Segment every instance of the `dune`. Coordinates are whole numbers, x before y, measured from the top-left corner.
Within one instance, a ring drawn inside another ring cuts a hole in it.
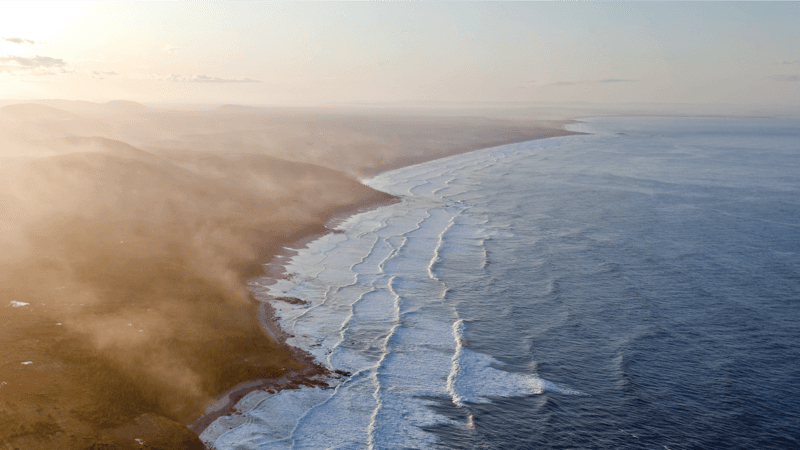
[[[281,378],[296,383],[321,383],[310,376],[323,371],[261,330],[256,303],[245,286],[248,278],[262,273],[262,265],[289,243],[326,229],[324,224],[337,214],[393,199],[358,182],[358,176],[390,167],[502,142],[568,133],[555,124],[466,118],[365,117],[357,115],[266,111],[240,118],[218,113],[170,113],[154,111],[142,117],[136,104],[113,103],[121,114],[104,116],[61,112],[76,117],[63,126],[53,126],[47,118],[30,114],[33,125],[4,124],[0,129],[0,142],[9,142],[0,158],[15,158],[13,164],[0,164],[0,355],[0,447],[35,449],[142,448],[136,439],[160,443],[158,448],[203,448],[185,426],[196,421],[215,397],[247,381]],[[45,106],[11,108],[11,111],[55,112]]]

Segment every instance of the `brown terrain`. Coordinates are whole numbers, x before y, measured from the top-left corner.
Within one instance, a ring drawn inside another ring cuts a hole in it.
[[[259,306],[246,289],[246,279],[262,274],[262,265],[289,243],[325,230],[324,224],[337,214],[393,199],[360,183],[357,178],[392,168],[493,145],[565,134],[563,122],[437,115],[417,116],[356,112],[273,110],[230,106],[208,111],[165,111],[130,102],[89,103],[54,100],[0,107],[0,449],[202,449],[203,445],[188,425],[200,430],[220,408],[227,408],[248,389],[321,383],[323,370],[295,350],[273,340],[259,321]]]

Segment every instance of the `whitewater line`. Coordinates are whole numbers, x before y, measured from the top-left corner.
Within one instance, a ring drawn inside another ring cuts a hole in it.
[[[365,295],[368,293],[378,291],[382,286],[379,287],[374,284],[379,280],[375,280],[370,290],[360,295],[356,301],[350,304],[350,313],[340,329],[340,339],[335,346],[331,348],[331,352],[329,353],[327,358],[329,363],[335,349],[339,348],[345,339],[345,333],[351,328],[348,327],[355,315],[355,308],[356,304],[363,300]],[[378,236],[378,238],[373,246],[373,250],[378,242],[382,241],[387,243],[392,249],[391,253],[378,264],[379,269],[382,275],[378,279],[382,278],[386,275],[384,269],[384,264],[397,256],[402,248],[405,246],[405,239],[399,247],[394,247],[388,240],[388,238],[382,238]],[[392,277],[387,284],[389,291],[392,292],[391,283]],[[423,218],[417,225],[425,220]],[[407,217],[408,210],[404,216]],[[355,276],[358,278],[359,274]]]
[[[429,277],[433,280],[441,282],[433,273],[433,269],[434,265],[438,262],[439,258],[439,252],[443,244],[443,240],[444,236],[447,232],[453,225],[456,217],[458,217],[465,208],[459,210],[457,214],[453,215],[448,222],[448,224],[441,232],[438,237],[438,241],[433,253],[433,256],[430,261],[427,269]]]
[[[373,399],[375,400],[376,406],[370,418],[370,422],[367,429],[367,444],[369,449],[373,449],[375,444],[375,433],[378,414],[383,405],[379,395],[382,391],[379,376],[380,367],[382,366],[384,361],[390,352],[389,347],[389,341],[395,333],[397,329],[401,324],[401,298],[396,292],[393,287],[395,276],[391,276],[387,285],[389,291],[395,298],[393,311],[395,316],[395,322],[389,333],[384,340],[382,355],[375,368],[373,374],[375,389],[373,392]]]

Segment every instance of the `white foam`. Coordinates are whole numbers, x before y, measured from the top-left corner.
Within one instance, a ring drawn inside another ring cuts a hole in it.
[[[469,206],[463,202],[477,196],[481,170],[504,159],[525,157],[533,149],[552,144],[539,141],[483,150],[388,172],[364,182],[372,187],[404,197],[401,202],[351,216],[335,227],[341,232],[320,237],[284,261],[287,278],[278,280],[254,280],[250,286],[257,299],[271,302],[281,327],[291,335],[287,342],[305,350],[330,369],[351,372],[351,376],[330,381],[331,389],[303,387],[271,394],[252,391],[235,406],[242,414],[219,418],[200,435],[220,449],[327,448],[428,448],[436,443],[436,437],[422,428],[452,422],[429,407],[438,398],[460,406],[467,402],[484,402],[493,397],[533,395],[546,391],[574,393],[533,375],[498,370],[499,361],[463,347],[463,324],[447,297],[448,285],[437,273],[437,264],[448,255],[478,254],[469,268],[486,266],[485,240],[504,232],[487,228],[488,217],[465,214]],[[273,300],[282,297],[298,297],[303,303]]]
[[[10,304],[10,306],[15,307],[20,307],[27,306],[30,304],[28,303],[17,301],[11,301]]]
[[[220,449],[229,448],[291,448],[292,435],[300,420],[311,410],[331,397],[333,391],[303,386],[299,389],[282,391],[278,394],[270,394],[263,392],[250,393],[242,400],[253,403],[249,410],[243,411],[244,421],[231,428],[231,418],[226,417],[218,419],[201,435],[201,439],[215,442],[215,446]]]
[[[515,397],[540,394],[546,391],[569,395],[586,395],[578,391],[563,387],[538,377],[534,374],[514,373],[501,370],[494,367],[503,365],[500,361],[490,356],[472,351],[463,346],[465,325],[461,319],[452,326],[454,340],[456,344],[456,351],[452,358],[452,367],[447,379],[447,389],[455,405],[462,406],[465,402],[478,403],[486,403],[493,397]]]

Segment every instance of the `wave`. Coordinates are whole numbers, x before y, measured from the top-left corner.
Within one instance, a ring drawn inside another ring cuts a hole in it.
[[[560,386],[554,383],[540,378],[534,374],[526,374],[516,373],[500,370],[494,367],[504,365],[500,361],[490,356],[472,351],[464,346],[464,337],[465,325],[463,320],[458,320],[453,326],[453,334],[456,344],[456,351],[452,358],[452,367],[447,379],[447,389],[454,404],[460,407],[466,402],[473,403],[485,403],[494,397],[514,397],[541,394],[546,391],[568,395],[587,395],[579,391]]]
[[[249,393],[236,406],[242,415],[220,418],[200,435],[220,449],[277,448],[426,448],[436,443],[436,436],[423,428],[454,422],[430,408],[437,399],[448,399],[459,408],[468,402],[482,403],[493,397],[533,395],[547,391],[568,394],[579,393],[528,374],[513,373],[495,368],[502,364],[490,356],[470,351],[464,344],[464,322],[451,302],[447,282],[436,269],[448,255],[478,254],[477,259],[463,262],[477,268],[487,267],[486,239],[511,234],[489,227],[488,216],[470,210],[469,199],[478,196],[481,170],[510,158],[528,157],[532,150],[557,143],[538,141],[481,150],[389,172],[365,181],[369,186],[404,198],[401,202],[351,216],[338,225],[335,232],[315,240],[286,260],[275,261],[283,265],[288,276],[277,280],[255,280],[250,286],[256,298],[272,305],[281,327],[289,336],[287,343],[309,352],[319,363],[347,375],[328,380],[329,388],[307,387],[270,393],[259,391]]]

